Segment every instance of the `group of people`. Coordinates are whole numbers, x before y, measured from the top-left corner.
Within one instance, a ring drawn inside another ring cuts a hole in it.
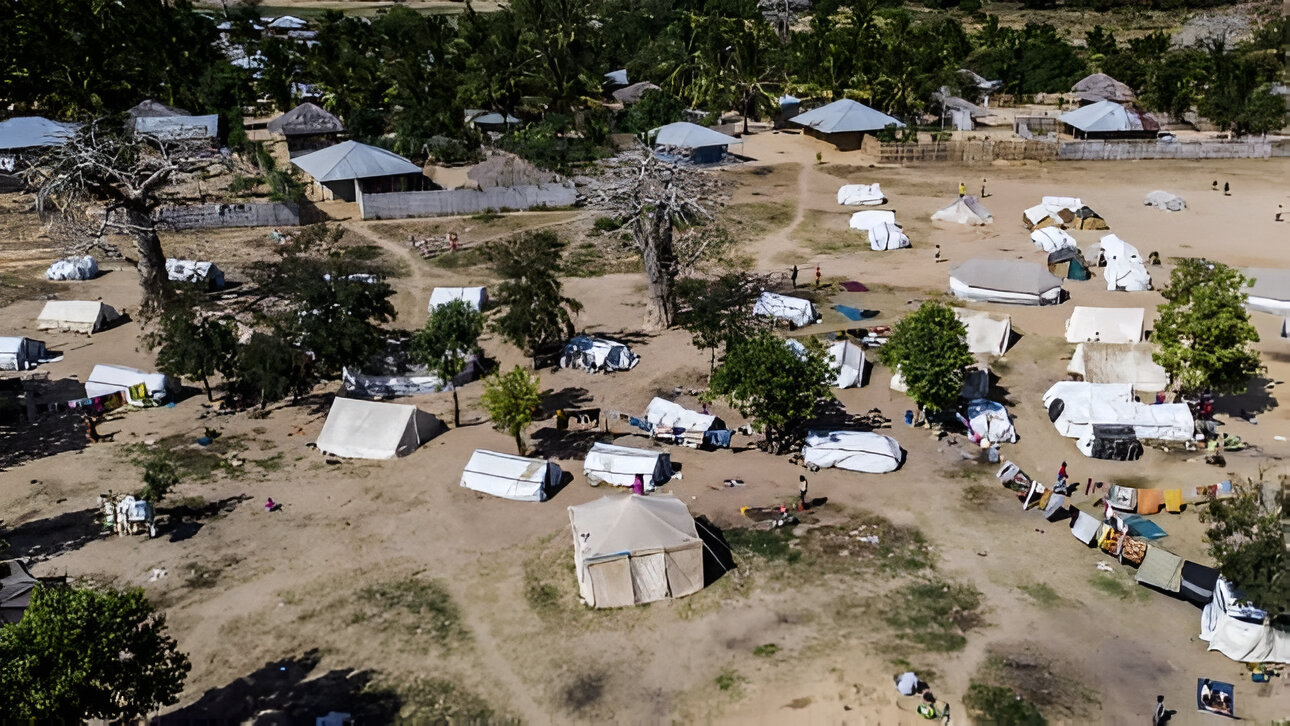
[[[895,685],[899,693],[903,696],[918,696],[919,700],[915,709],[917,713],[925,719],[931,720],[939,718],[947,725],[950,720],[950,709],[948,703],[944,703],[942,708],[938,709],[936,705],[936,699],[925,682],[921,681],[914,672],[908,671],[894,676]]]
[[[961,182],[958,186],[958,194],[960,198],[966,197],[967,188],[965,182]],[[988,196],[986,189],[987,179],[983,178],[981,182],[981,189],[979,198],[984,198]]]

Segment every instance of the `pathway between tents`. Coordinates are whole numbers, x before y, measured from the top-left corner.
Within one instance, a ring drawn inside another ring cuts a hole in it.
[[[799,248],[792,234],[804,219],[806,210],[804,205],[809,189],[809,175],[813,172],[807,164],[799,164],[797,180],[797,192],[794,198],[795,206],[794,216],[787,225],[756,242],[754,248],[748,251],[755,257],[757,269],[763,271],[780,270],[785,266],[780,262],[775,261],[775,257],[784,250],[795,251]]]

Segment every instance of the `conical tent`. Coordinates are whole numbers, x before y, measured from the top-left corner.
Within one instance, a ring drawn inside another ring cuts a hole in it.
[[[438,419],[414,406],[343,398],[334,400],[316,444],[319,451],[346,458],[387,459],[407,455],[441,431],[444,426]]]
[[[931,219],[935,221],[972,225],[983,225],[992,223],[993,219],[992,215],[979,201],[976,197],[968,195],[960,198],[950,205],[932,214]]]

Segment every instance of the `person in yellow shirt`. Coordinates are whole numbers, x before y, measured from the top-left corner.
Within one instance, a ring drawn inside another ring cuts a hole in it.
[[[964,182],[960,182],[958,189],[959,194],[960,198],[964,197],[966,193],[966,186]]]

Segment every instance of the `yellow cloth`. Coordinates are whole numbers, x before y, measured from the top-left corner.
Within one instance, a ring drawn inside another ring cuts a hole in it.
[[[1160,510],[1163,499],[1163,494],[1161,490],[1157,489],[1139,489],[1137,495],[1137,513],[1143,515],[1150,515],[1155,514]]]
[[[1181,489],[1173,489],[1164,491],[1164,501],[1166,510],[1171,513],[1180,513],[1183,502],[1183,495]]]

